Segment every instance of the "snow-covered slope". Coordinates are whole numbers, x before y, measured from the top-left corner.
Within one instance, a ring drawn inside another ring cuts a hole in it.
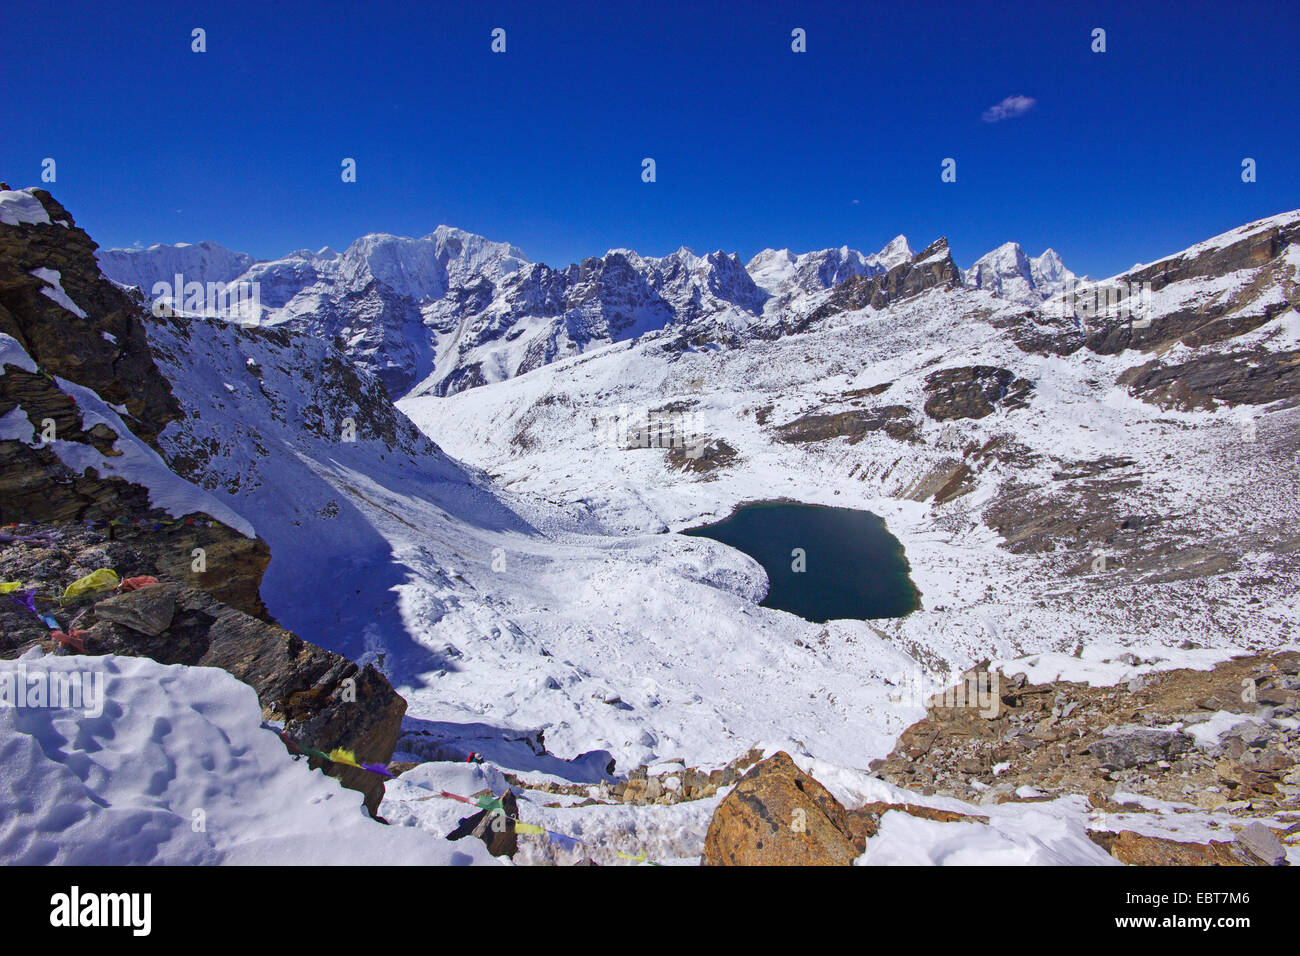
[[[433,865],[494,862],[479,840],[451,843],[418,830],[378,825],[365,813],[360,795],[288,756],[274,729],[264,724],[255,691],[218,668],[161,665],[147,658],[52,656],[33,651],[18,660],[0,660],[0,687],[24,680],[30,688],[72,678],[93,691],[94,705],[76,709],[50,706],[14,706],[12,692],[0,709],[0,764],[6,769],[0,789],[0,859],[10,865]]]
[[[368,374],[351,368],[333,346],[283,328],[249,330],[218,321],[175,318],[149,328],[155,355],[188,416],[165,431],[160,442],[175,465],[249,520],[273,551],[261,594],[278,621],[325,646],[381,668],[408,701],[408,725],[440,728],[439,734],[497,737],[544,726],[550,751],[568,759],[593,750],[609,751],[623,768],[666,755],[722,763],[757,739],[786,740],[788,700],[808,699],[804,738],[847,761],[884,750],[910,710],[888,700],[884,684],[854,693],[863,672],[905,668],[906,657],[883,644],[865,622],[838,622],[830,632],[852,634],[813,663],[789,643],[796,634],[810,640],[827,629],[755,605],[766,589],[763,573],[751,559],[713,542],[659,534],[607,535],[603,502],[512,495],[449,459],[385,402]],[[514,770],[568,774],[561,763],[530,756]],[[344,417],[357,422],[357,441],[342,440]],[[851,712],[835,701],[847,695],[856,701]]]
[[[874,511],[903,542],[925,607],[904,619],[873,624],[893,645],[952,662],[1065,648],[1158,645],[1165,656],[1185,641],[1218,647],[1294,637],[1294,599],[1256,582],[1296,580],[1289,537],[1268,533],[1257,518],[1296,515],[1295,415],[1286,398],[1300,390],[1288,363],[1295,348],[1296,235],[1300,213],[1258,225],[1218,260],[1195,258],[1186,276],[1156,291],[1147,328],[1136,329],[1123,317],[1101,317],[1087,330],[985,288],[936,289],[875,309],[829,312],[792,336],[736,339],[719,347],[682,350],[677,343],[654,337],[564,360],[511,381],[445,398],[410,398],[399,405],[451,454],[485,468],[509,489],[586,503],[607,526],[633,533],[698,524],[746,501],[779,497]],[[735,455],[710,472],[683,469],[662,451],[610,449],[601,428],[622,405],[634,410],[687,408],[700,434],[726,444]],[[1004,396],[1013,380],[1027,384],[1023,400],[968,412],[950,404],[966,374],[972,388],[999,369]],[[781,427],[811,415],[842,416],[845,437],[800,441],[783,440]],[[852,434],[851,424],[892,408],[912,427],[908,438],[881,429]],[[1161,373],[1148,364],[1158,348],[1161,367],[1185,368],[1186,391],[1155,392]],[[1255,348],[1256,388],[1234,391],[1241,372],[1226,356]],[[1099,553],[1128,566],[1103,580],[1091,569]]]

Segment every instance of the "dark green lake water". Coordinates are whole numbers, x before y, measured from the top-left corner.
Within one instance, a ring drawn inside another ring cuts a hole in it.
[[[783,502],[761,502],[743,505],[721,522],[686,530],[684,534],[712,538],[750,555],[766,569],[771,586],[763,606],[784,610],[817,623],[840,618],[869,619],[902,616],[919,607],[919,593],[909,578],[909,568],[900,542],[887,531],[882,519],[867,511]],[[805,570],[797,572],[795,549],[803,549]]]

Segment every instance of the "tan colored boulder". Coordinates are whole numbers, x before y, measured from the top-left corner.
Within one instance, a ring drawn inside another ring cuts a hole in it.
[[[795,865],[802,866],[849,865],[860,853],[855,844],[847,811],[820,783],[800,770],[786,752],[779,752],[751,768],[716,808],[705,838],[704,865],[742,866],[749,865]]]

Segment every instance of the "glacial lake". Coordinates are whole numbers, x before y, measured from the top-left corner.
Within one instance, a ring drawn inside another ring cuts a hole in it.
[[[911,581],[901,542],[888,532],[882,519],[867,511],[785,502],[759,502],[742,505],[723,521],[682,531],[687,535],[707,537],[736,548],[758,561],[767,572],[771,588],[762,606],[784,610],[816,623],[837,619],[868,619],[900,617],[919,607],[919,593]],[[798,557],[794,549],[802,549],[804,570],[797,571]]]

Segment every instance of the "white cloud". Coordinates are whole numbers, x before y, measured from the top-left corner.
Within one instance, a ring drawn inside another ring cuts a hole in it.
[[[982,120],[987,123],[993,123],[1023,115],[1035,106],[1037,101],[1033,98],[1022,95],[1007,96],[1006,98],[983,113]]]

